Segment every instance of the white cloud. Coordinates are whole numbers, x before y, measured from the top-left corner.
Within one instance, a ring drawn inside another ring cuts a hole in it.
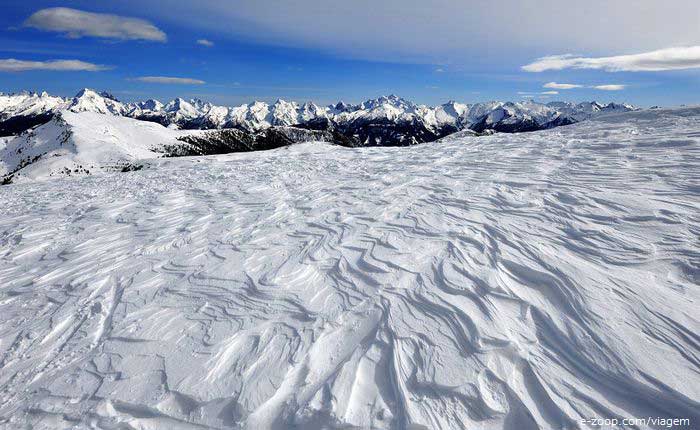
[[[202,45],[208,47],[213,47],[214,45],[215,44],[211,41],[206,39],[198,39],[197,42],[197,44]]]
[[[166,34],[148,21],[141,19],[116,15],[87,12],[69,8],[58,7],[39,10],[30,16],[25,22],[25,26],[53,32],[65,33],[68,37],[77,38],[88,36],[113,39],[130,40],[147,40],[163,42],[167,40]]]
[[[32,61],[20,60],[9,58],[11,59],[0,59],[0,71],[5,72],[18,72],[36,70],[63,71],[86,71],[95,72],[112,69],[111,67],[102,65],[95,64],[78,60],[62,60]]]
[[[437,73],[443,73],[444,71],[444,69],[442,68],[436,68],[435,71]]]
[[[636,54],[605,57],[577,57],[569,54],[543,57],[521,68],[529,72],[540,72],[548,70],[560,70],[569,68],[580,69],[600,69],[612,72],[629,71],[633,72],[646,71],[663,71],[696,68],[700,68],[700,46],[689,46],[664,49]]]
[[[201,80],[189,78],[170,77],[156,76],[146,76],[142,77],[135,78],[135,80],[143,82],[151,83],[166,84],[182,84],[199,85],[207,83]]]
[[[548,95],[555,95],[560,93],[557,91],[543,91],[545,92],[541,92],[541,94]]]
[[[582,86],[583,85],[575,84],[570,84],[562,83],[550,82],[543,85],[543,88],[546,88],[560,90],[566,90],[570,89],[581,88]]]
[[[601,85],[593,86],[592,88],[599,90],[610,91],[618,91],[626,89],[626,85],[614,84],[608,84],[606,85]]]

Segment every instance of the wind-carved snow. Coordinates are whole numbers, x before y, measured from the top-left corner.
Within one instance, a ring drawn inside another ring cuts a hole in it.
[[[135,428],[313,428],[546,429],[577,428],[580,418],[683,417],[700,423],[700,343],[698,313],[700,270],[700,108],[623,114],[544,132],[457,139],[407,148],[344,148],[311,142],[274,151],[153,161],[141,171],[0,186],[0,386],[0,418],[11,428],[31,423],[36,428],[116,428],[120,423]]]

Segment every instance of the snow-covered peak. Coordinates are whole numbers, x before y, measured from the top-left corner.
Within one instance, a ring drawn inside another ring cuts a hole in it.
[[[23,91],[17,94],[0,94],[0,118],[4,119],[15,116],[39,115],[56,109],[65,104],[67,102],[61,97],[52,96],[45,92],[40,93]]]
[[[191,104],[196,109],[201,112],[205,112],[209,110],[213,104],[209,103],[197,98],[196,98],[189,100],[189,104]]]
[[[318,118],[326,118],[328,115],[328,109],[317,105],[311,102],[305,102],[299,109],[299,116],[301,121],[309,121]]]
[[[256,101],[248,105],[248,113],[247,118],[255,121],[259,123],[264,122],[270,123],[270,118],[268,117],[270,109],[268,104],[260,101]]]
[[[67,109],[73,112],[92,112],[104,114],[119,115],[124,114],[126,110],[124,105],[107,93],[106,96],[91,89],[85,88],[76,94]]]
[[[150,99],[145,101],[137,103],[138,107],[144,110],[155,112],[162,111],[164,106],[160,101],[154,99]]]
[[[190,104],[183,99],[181,98],[176,98],[169,102],[165,105],[164,109],[166,112],[170,112],[179,110],[183,106],[189,105]]]
[[[364,102],[360,105],[360,109],[371,110],[381,108],[387,108],[387,106],[390,106],[397,109],[397,110],[406,111],[415,109],[417,107],[414,103],[393,94],[387,96],[381,96],[375,99],[371,99]]]
[[[467,123],[472,123],[477,121],[481,118],[487,115],[492,111],[501,107],[504,103],[497,101],[491,101],[489,102],[478,103],[468,106],[468,107],[464,115],[464,117]]]
[[[344,113],[342,112],[347,112],[359,109],[359,106],[348,104],[342,101],[340,101],[334,105],[332,105],[328,106],[329,112],[330,110],[333,114]]]
[[[452,101],[435,107],[423,106],[416,107],[416,116],[422,119],[427,126],[434,128],[441,128],[447,126],[455,128],[460,128],[464,120],[463,118],[468,109],[468,105]]]
[[[98,93],[91,89],[87,88],[83,88],[73,97],[76,98],[80,98],[86,96],[94,97],[98,97],[99,95]]]
[[[601,110],[605,111],[609,111],[612,112],[635,110],[636,108],[632,105],[624,103],[617,103],[611,102],[601,108]]]
[[[301,122],[298,103],[292,102],[288,102],[281,99],[278,99],[273,105],[270,110],[271,111],[272,125],[280,125],[285,126],[297,124]]]
[[[438,106],[438,108],[450,115],[455,116],[461,116],[466,112],[469,107],[469,105],[457,102],[453,100],[448,101],[448,102]]]
[[[164,106],[163,110],[166,112],[171,121],[176,123],[187,120],[192,120],[202,116],[204,112],[195,106],[196,102],[192,103],[180,98],[176,98]]]

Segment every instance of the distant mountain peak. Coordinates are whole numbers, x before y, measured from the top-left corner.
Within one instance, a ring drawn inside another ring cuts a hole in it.
[[[153,111],[162,109],[164,105],[159,101],[154,99],[148,99],[148,100],[141,102],[136,103],[137,106],[143,109]]]
[[[75,98],[90,97],[102,97],[96,91],[89,88],[83,88],[73,97]]]

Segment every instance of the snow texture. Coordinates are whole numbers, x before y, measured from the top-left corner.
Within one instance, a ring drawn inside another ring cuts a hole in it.
[[[700,108],[621,113],[543,132],[455,139],[405,148],[346,148],[311,142],[272,151],[153,160],[137,171],[0,186],[0,420],[7,428],[245,428],[548,429],[579,428],[578,419],[596,417],[685,417],[700,426],[700,288]]]

